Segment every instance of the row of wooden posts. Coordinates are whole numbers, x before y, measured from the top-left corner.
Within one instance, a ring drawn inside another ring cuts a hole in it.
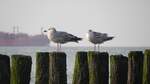
[[[148,49],[144,51],[144,53],[141,51],[133,51],[129,52],[128,56],[118,55],[111,55],[110,58],[110,64],[109,61],[109,54],[106,52],[96,52],[92,51],[86,52],[77,52],[75,62],[74,72],[73,77],[72,84],[109,84],[109,77],[110,79],[110,84],[150,84],[150,49],[149,51]],[[49,52],[51,53],[45,52],[38,52],[36,55],[36,77],[35,84],[67,84],[66,63],[66,54],[63,52]],[[30,56],[20,55],[12,55],[11,57],[11,64],[10,60],[9,56],[4,55],[0,55],[0,84],[30,84],[30,78],[32,62],[32,58]],[[110,67],[110,78],[109,75],[109,65]],[[11,65],[11,67],[10,68],[10,63]]]

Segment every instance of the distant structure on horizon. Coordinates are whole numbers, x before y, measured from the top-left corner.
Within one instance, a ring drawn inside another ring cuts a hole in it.
[[[19,27],[18,26],[14,26],[13,29],[13,33],[4,32],[0,31],[0,46],[47,46],[49,43],[47,36],[43,34],[42,30],[44,29],[42,27],[41,29],[41,34],[35,35],[31,36],[33,35],[27,35],[29,34],[19,32]]]

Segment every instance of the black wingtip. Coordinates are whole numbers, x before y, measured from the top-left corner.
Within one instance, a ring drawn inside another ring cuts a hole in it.
[[[108,37],[107,41],[108,40],[111,40],[115,37]]]
[[[110,39],[114,39],[114,37],[110,37]]]
[[[78,38],[78,40],[82,40],[82,38]]]
[[[80,43],[78,42],[82,40],[82,38],[76,38],[75,41],[76,43]]]
[[[104,39],[104,41],[108,41],[113,39],[115,37],[106,37],[108,38]]]

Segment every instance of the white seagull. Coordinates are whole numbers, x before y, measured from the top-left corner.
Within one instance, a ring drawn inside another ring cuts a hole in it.
[[[96,44],[98,44],[98,51],[99,49],[99,45],[105,42],[106,41],[107,41],[111,40],[115,37],[109,36],[105,33],[96,32],[91,30],[90,29],[86,35],[87,39],[92,43],[94,44],[94,52],[96,49]]]
[[[61,49],[61,44],[64,44],[68,42],[74,42],[79,43],[77,42],[83,39],[81,38],[80,38],[71,34],[70,34],[66,32],[60,31],[55,31],[57,30],[53,27],[51,28],[49,28],[48,31],[45,30],[44,32],[47,32],[47,37],[48,37],[49,41],[51,41],[57,44],[57,49],[58,51],[60,47]]]

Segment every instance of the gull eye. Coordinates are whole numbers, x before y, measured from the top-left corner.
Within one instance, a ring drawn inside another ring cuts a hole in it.
[[[47,32],[45,29],[44,32]]]

